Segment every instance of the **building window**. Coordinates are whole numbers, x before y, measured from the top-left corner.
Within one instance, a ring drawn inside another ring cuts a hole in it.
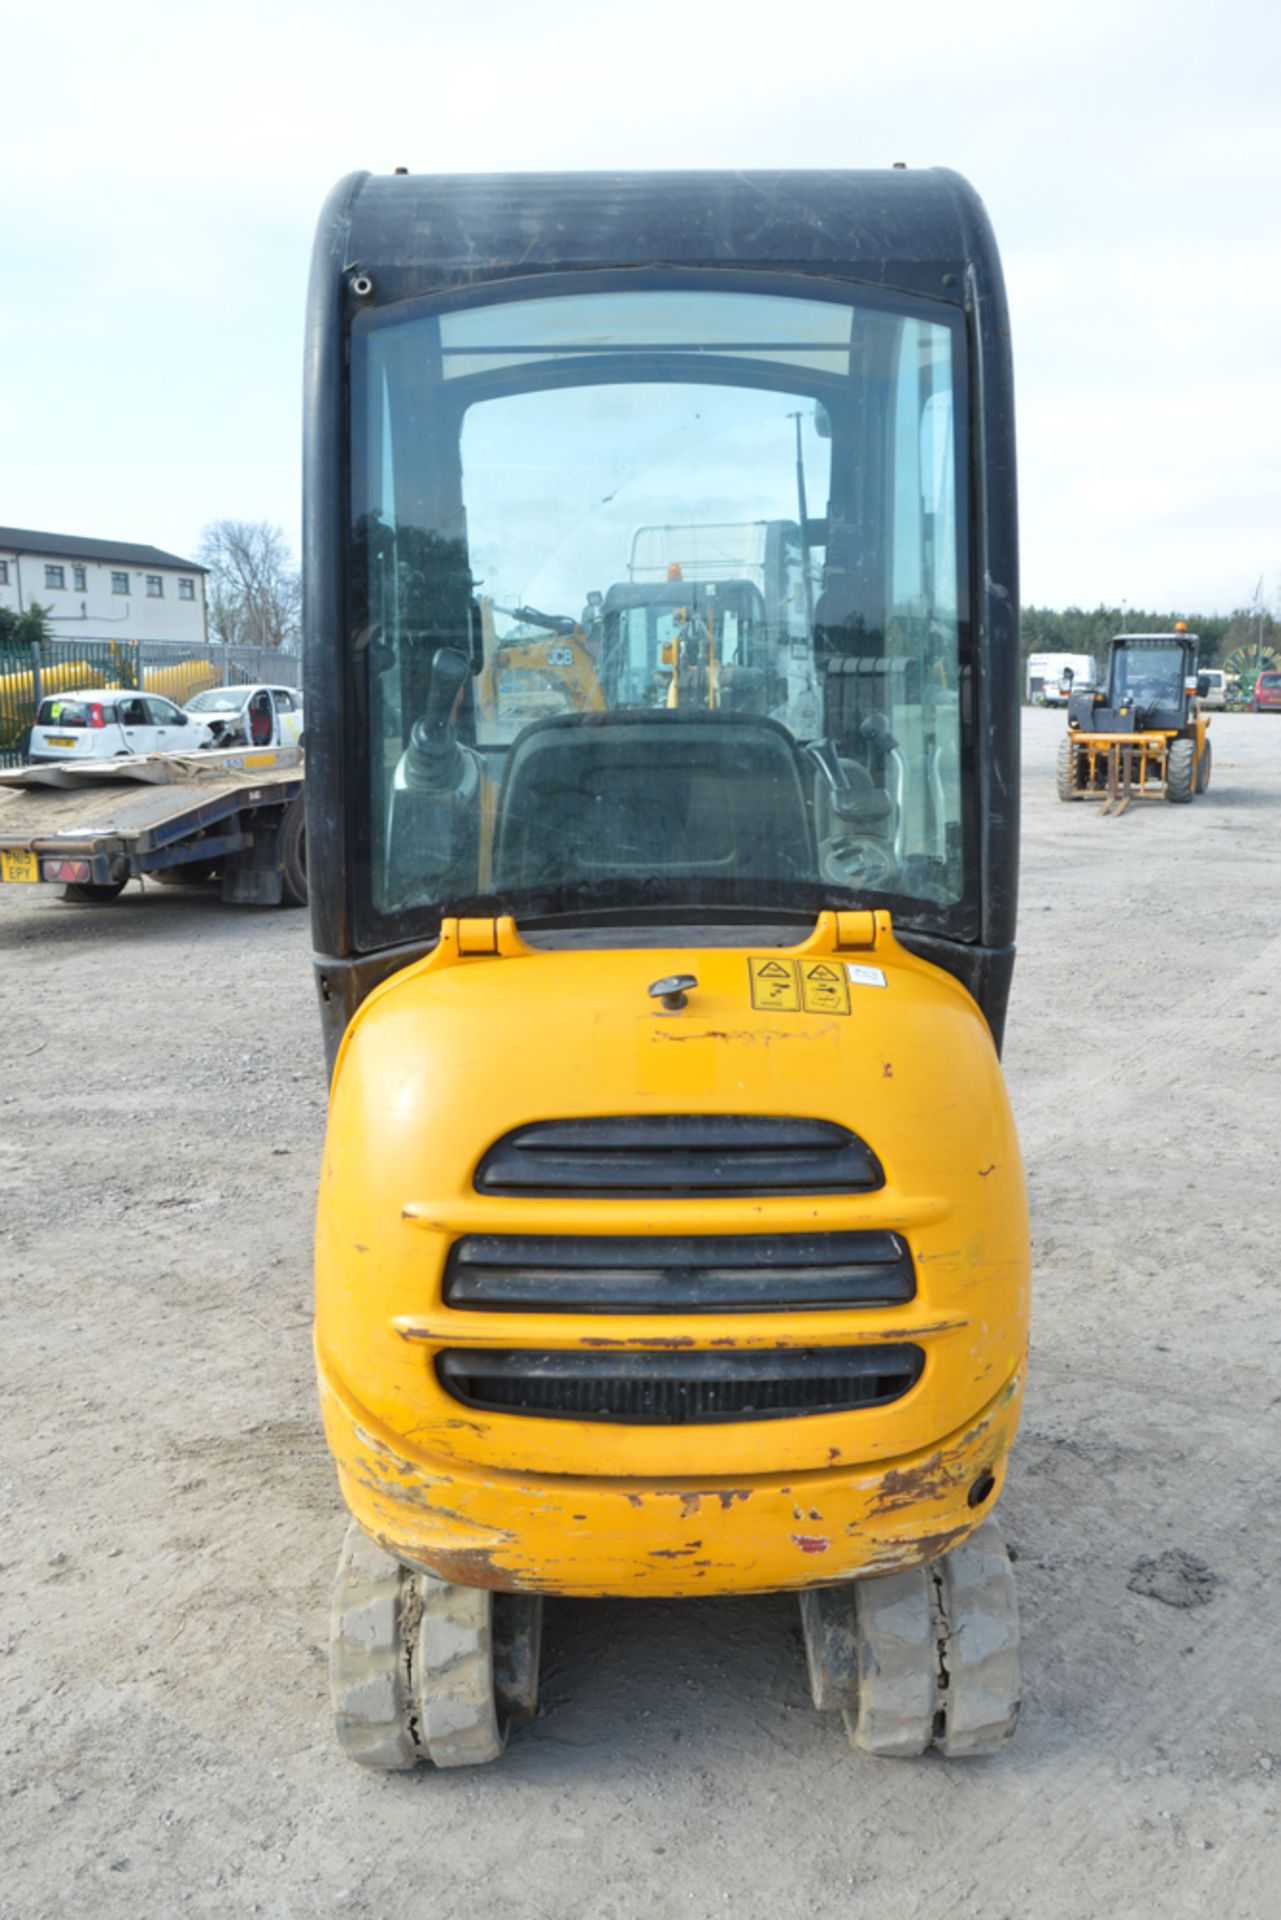
[[[50,589],[62,589],[65,585],[65,568],[59,564],[46,564],[44,569],[45,579],[45,588]]]
[[[195,585],[194,580],[187,578],[180,578],[178,582],[178,596],[181,600],[194,601],[195,597]]]
[[[163,576],[156,574],[147,574],[146,579],[146,597],[163,597]]]
[[[82,592],[86,590],[86,568],[82,565],[73,565],[73,590]]]
[[[5,585],[9,584],[9,568],[7,560],[0,560],[0,584]]]
[[[120,595],[127,595],[130,589],[129,582],[129,575],[127,571],[113,571],[111,575],[111,589],[113,594]]]

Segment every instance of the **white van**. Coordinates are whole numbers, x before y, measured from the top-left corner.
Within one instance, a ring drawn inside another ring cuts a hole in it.
[[[1092,690],[1098,685],[1096,660],[1091,656],[1067,653],[1037,653],[1030,656],[1027,664],[1026,699],[1029,704],[1043,704],[1047,706],[1066,706],[1071,693]]]

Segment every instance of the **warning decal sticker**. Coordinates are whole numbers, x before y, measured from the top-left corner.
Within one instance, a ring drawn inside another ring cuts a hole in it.
[[[823,960],[800,961],[776,958],[748,959],[751,1000],[754,1009],[765,1011],[848,1015],[850,1011],[848,986],[839,963]]]
[[[801,1011],[801,1004],[798,965],[795,961],[772,959],[748,959],[752,1006],[758,1009],[769,1011]]]
[[[807,1012],[849,1014],[850,1005],[847,981],[839,964],[825,961],[800,962],[803,1004]]]

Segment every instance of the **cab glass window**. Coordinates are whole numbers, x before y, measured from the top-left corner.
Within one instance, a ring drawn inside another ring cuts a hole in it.
[[[886,904],[917,925],[966,934],[974,924],[968,773],[969,644],[967,618],[963,339],[955,310],[806,283],[804,292],[757,290],[714,275],[692,286],[565,293],[435,310],[418,302],[359,318],[352,343],[353,663],[362,728],[355,746],[363,808],[355,849],[367,941],[456,912],[512,912],[525,921],[696,913],[812,912],[816,907]]]

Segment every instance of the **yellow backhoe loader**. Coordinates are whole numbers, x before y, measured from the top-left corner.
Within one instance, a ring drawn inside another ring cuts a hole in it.
[[[532,608],[497,609],[483,597],[478,601],[485,659],[477,682],[477,714],[491,737],[505,731],[509,738],[535,719],[560,711],[603,712],[608,705],[582,628],[571,618],[543,614]],[[515,634],[499,641],[493,620],[496,611],[518,623]],[[549,638],[538,638],[530,629],[549,628]]]

